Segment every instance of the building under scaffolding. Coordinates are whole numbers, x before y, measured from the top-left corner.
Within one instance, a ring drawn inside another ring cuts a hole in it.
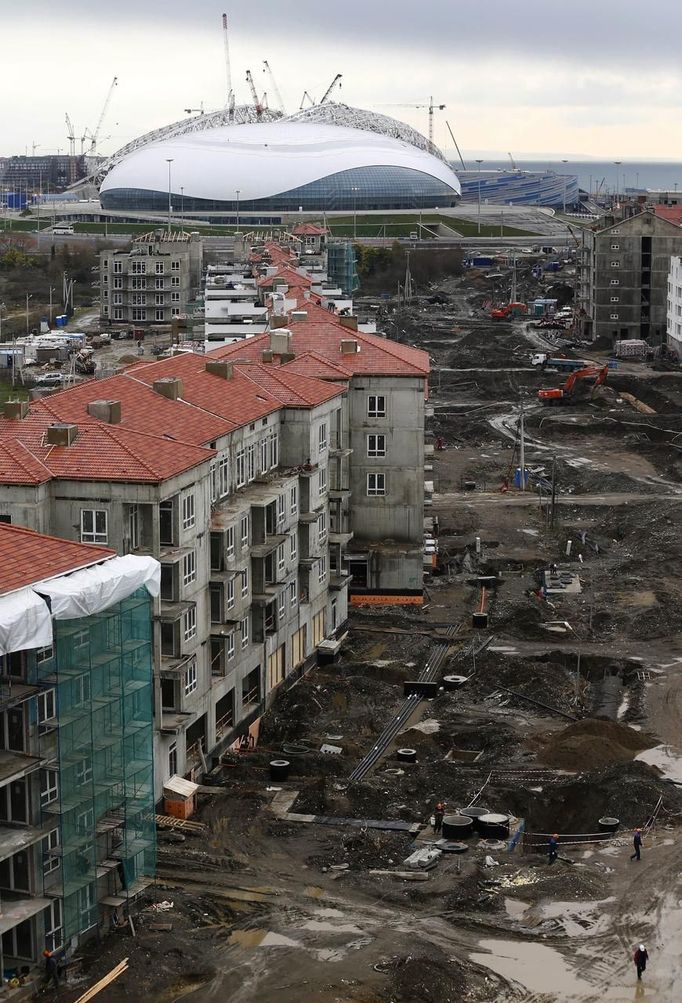
[[[56,540],[17,526],[0,524],[0,553],[12,555],[0,565],[0,712],[6,724],[0,732],[0,966],[5,973],[39,961],[43,949],[73,949],[85,934],[108,930],[124,920],[131,902],[155,874],[155,832],[152,743],[152,660],[151,595],[158,594],[160,571],[157,561],[144,557],[118,557],[101,547]]]

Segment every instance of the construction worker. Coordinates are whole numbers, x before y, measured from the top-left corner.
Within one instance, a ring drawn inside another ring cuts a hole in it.
[[[641,853],[642,837],[640,828],[636,828],[634,831],[633,844],[634,848],[634,852],[629,859],[640,861],[641,859]]]
[[[434,817],[433,828],[434,834],[441,834],[443,821],[446,806],[444,802],[440,801],[436,805],[434,811]]]
[[[44,989],[47,989],[51,984],[57,989],[59,988],[58,967],[57,959],[54,953],[47,949],[42,952],[45,959],[45,976]]]
[[[648,959],[648,953],[644,944],[640,944],[636,949],[633,955],[633,960],[636,967],[638,980],[641,980],[643,971],[645,971]]]
[[[550,838],[548,844],[548,862],[550,865],[554,863],[558,857],[558,847],[559,835],[555,833]]]

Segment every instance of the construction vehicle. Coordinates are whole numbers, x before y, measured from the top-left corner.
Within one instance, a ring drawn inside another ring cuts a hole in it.
[[[504,319],[509,319],[527,314],[527,304],[520,302],[511,302],[501,307],[492,309],[490,313],[490,318],[495,320]]]
[[[84,348],[75,354],[74,359],[74,363],[76,372],[83,375],[91,375],[95,373],[96,365],[93,355],[93,348]]]
[[[576,360],[563,357],[552,357],[544,353],[536,353],[531,356],[530,362],[532,366],[540,367],[543,369],[553,369],[562,372],[573,372],[579,370],[588,366],[588,362],[582,359]]]
[[[608,366],[599,367],[591,366],[576,371],[570,374],[563,386],[558,388],[542,389],[538,391],[538,400],[544,404],[558,404],[570,402],[575,391],[576,385],[579,381],[595,377],[594,387],[604,383],[608,374]]]

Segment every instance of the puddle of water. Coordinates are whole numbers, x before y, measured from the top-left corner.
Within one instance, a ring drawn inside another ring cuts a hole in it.
[[[568,936],[577,937],[602,933],[609,927],[610,922],[602,907],[615,900],[613,898],[595,902],[548,902],[541,905],[539,909],[539,915],[544,919],[556,919],[560,921],[563,928]]]
[[[513,979],[532,992],[551,994],[555,996],[563,992],[585,992],[591,989],[589,984],[577,978],[561,954],[557,951],[544,945],[491,939],[482,939],[480,945],[487,953],[474,952],[469,955],[471,960],[509,979]]]
[[[239,946],[252,948],[259,947],[298,947],[302,946],[296,941],[273,932],[262,929],[250,929],[248,930],[236,930],[232,932],[228,941],[229,944],[238,944]]]
[[[658,745],[651,749],[646,750],[635,757],[635,761],[640,761],[658,768],[666,778],[682,783],[682,758],[674,748],[668,745]]]
[[[505,898],[504,902],[507,915],[511,918],[516,919],[522,917],[529,908],[529,903],[510,898]]]

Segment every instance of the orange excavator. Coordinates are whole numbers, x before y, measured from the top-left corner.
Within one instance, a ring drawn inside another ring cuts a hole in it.
[[[562,387],[538,390],[538,400],[544,404],[566,403],[571,400],[577,381],[594,377],[594,387],[604,383],[608,374],[608,366],[600,367],[591,366],[580,369],[570,374]]]

